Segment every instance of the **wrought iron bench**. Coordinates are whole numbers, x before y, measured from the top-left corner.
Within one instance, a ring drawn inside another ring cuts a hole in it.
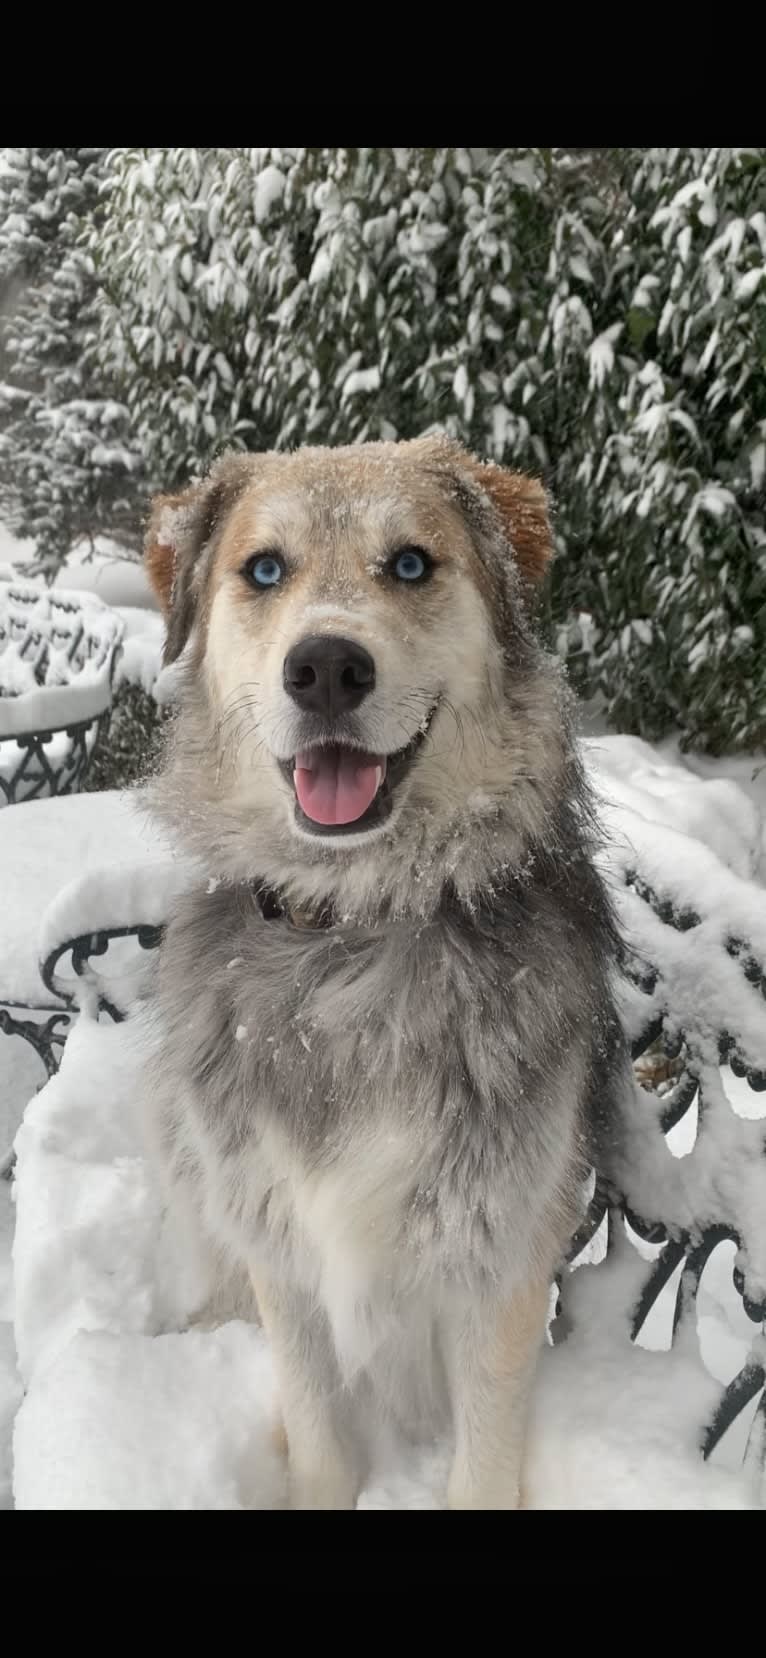
[[[161,927],[146,925],[111,928],[67,940],[54,948],[40,964],[40,974],[52,1000],[31,1006],[26,1002],[8,1001],[0,1004],[0,1032],[25,1040],[39,1057],[48,1079],[56,1073],[70,1028],[79,1010],[76,990],[58,981],[58,967],[61,960],[70,960],[74,977],[86,981],[91,977],[90,964],[93,957],[105,955],[116,940],[134,939],[143,950],[158,948],[162,933]],[[97,993],[98,1012],[108,1014],[116,1023],[125,1018],[127,1010],[122,1010],[99,989]],[[11,1178],[15,1159],[11,1146],[0,1157],[0,1177]]]
[[[0,808],[49,797],[75,793],[80,789],[94,754],[109,725],[113,677],[125,628],[120,616],[97,597],[58,589],[51,591],[17,577],[11,566],[0,565]],[[3,998],[8,987],[0,983],[0,1031],[25,1038],[33,1046],[49,1078],[56,1069],[72,1016],[54,994],[47,1002],[35,996]],[[0,1174],[9,1174],[13,1162],[10,1151],[0,1156]]]
[[[72,1018],[74,1003],[66,985],[61,993],[45,960],[62,938],[90,922],[116,918],[113,910],[103,910],[101,883],[103,859],[110,860],[105,876],[125,888],[129,907],[135,903],[137,912],[151,914],[151,886],[163,886],[156,878],[157,860],[165,857],[164,849],[132,806],[132,796],[113,791],[96,795],[70,793],[63,797],[18,803],[0,815],[0,1032],[23,1039],[40,1061],[42,1080],[55,1074]],[[0,1171],[9,1172],[13,1159],[0,1144]],[[34,1083],[27,1065],[25,1082],[31,1093]],[[5,1070],[5,1046],[0,1054],[0,1076]],[[52,931],[42,936],[50,918]]]

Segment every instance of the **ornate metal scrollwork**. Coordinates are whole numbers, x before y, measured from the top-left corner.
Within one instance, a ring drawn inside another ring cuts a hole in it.
[[[28,733],[2,739],[7,750],[13,742],[18,749],[18,762],[9,768],[7,764],[0,770],[0,792],[5,799],[0,804],[13,805],[39,798],[78,792],[97,746],[103,739],[109,724],[110,708],[93,717],[64,727]],[[52,745],[55,761],[46,750],[46,745]],[[53,744],[52,739],[63,739]]]
[[[649,1220],[635,1213],[623,1195],[600,1182],[570,1259],[581,1250],[609,1214],[611,1236],[622,1218],[641,1239],[660,1248],[633,1313],[632,1337],[637,1340],[653,1308],[680,1267],[673,1319],[673,1340],[683,1321],[693,1313],[702,1273],[716,1248],[727,1240],[736,1244],[738,1255],[731,1279],[747,1316],[758,1327],[766,1321],[766,1297],[750,1294],[739,1260],[745,1244],[733,1215],[728,1222],[701,1214],[694,1226],[675,1226],[671,1214]],[[705,1113],[705,1039],[700,1030],[678,1030],[671,999],[663,1006],[663,988],[657,966],[626,954],[622,968],[635,989],[653,999],[654,1006],[632,1044],[633,1065],[640,1074],[642,1059],[653,1054],[665,1084],[658,1121],[666,1137],[696,1104],[702,1121]],[[761,1397],[750,1433],[750,1442],[766,1454],[766,1372],[761,1359],[752,1353],[722,1392],[713,1416],[703,1431],[700,1449],[707,1459],[731,1426],[760,1393]],[[738,1047],[737,1041],[727,1030],[718,1034],[718,1061],[758,1094],[766,1090],[766,1011],[763,1007],[763,1045],[757,1064]],[[649,905],[662,923],[686,933],[700,924],[700,917],[689,908],[679,909],[656,895],[634,872],[627,872],[625,884]],[[746,984],[766,999],[766,975],[745,940],[730,938],[725,945],[729,955],[740,963]],[[764,1120],[760,1150],[766,1156],[766,1124]]]
[[[56,1072],[74,1014],[68,1009],[52,1012],[48,1009],[17,1008],[16,1004],[8,1003],[0,1006],[0,1030],[8,1035],[20,1037],[32,1047],[45,1069],[47,1079],[51,1078]],[[0,1178],[9,1179],[15,1163],[15,1153],[10,1146],[0,1156]],[[39,1021],[32,1017],[19,1017],[20,1012],[31,1016],[36,1010],[43,1016]]]

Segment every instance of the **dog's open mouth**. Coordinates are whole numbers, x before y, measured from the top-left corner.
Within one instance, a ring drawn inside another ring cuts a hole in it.
[[[298,751],[291,761],[280,762],[282,771],[294,787],[297,818],[302,828],[318,835],[339,835],[363,832],[381,826],[392,810],[395,790],[406,775],[429,730],[436,708],[435,703],[415,736],[405,747],[390,755],[373,754],[344,743],[319,743]]]

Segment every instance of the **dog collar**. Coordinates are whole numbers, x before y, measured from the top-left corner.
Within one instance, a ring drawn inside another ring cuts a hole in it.
[[[270,921],[283,920],[300,930],[325,930],[333,925],[333,913],[330,905],[325,904],[314,910],[308,907],[290,906],[280,892],[261,883],[256,883],[253,890],[255,899],[265,920]]]

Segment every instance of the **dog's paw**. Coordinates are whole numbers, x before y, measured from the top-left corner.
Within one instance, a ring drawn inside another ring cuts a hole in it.
[[[467,1485],[462,1481],[450,1480],[447,1493],[447,1509],[455,1511],[515,1511],[523,1506],[522,1498],[518,1482],[495,1480]]]
[[[357,1507],[358,1483],[347,1471],[339,1469],[331,1472],[297,1471],[291,1468],[289,1476],[289,1508],[294,1511],[329,1511],[352,1510]]]

